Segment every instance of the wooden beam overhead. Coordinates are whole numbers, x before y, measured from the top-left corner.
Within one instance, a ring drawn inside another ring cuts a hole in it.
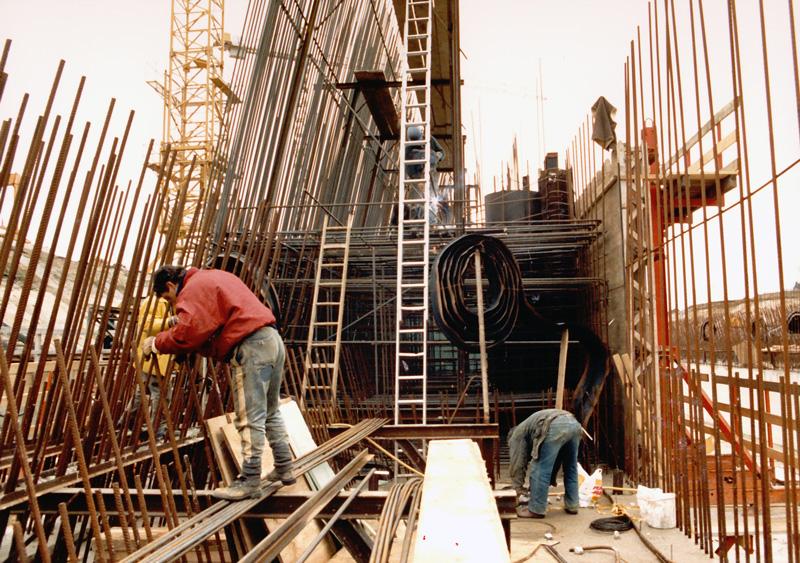
[[[374,70],[355,71],[356,79],[382,138],[397,138],[399,134],[399,118],[383,72]]]

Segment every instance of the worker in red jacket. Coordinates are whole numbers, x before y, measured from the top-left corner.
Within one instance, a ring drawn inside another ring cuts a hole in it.
[[[183,354],[195,352],[220,362],[230,362],[235,368],[234,387],[235,425],[241,437],[243,461],[241,474],[227,487],[217,488],[213,493],[215,497],[230,500],[258,497],[261,487],[261,457],[266,436],[272,450],[275,467],[266,478],[271,481],[281,481],[285,486],[296,482],[292,469],[292,461],[286,429],[279,408],[279,393],[282,382],[285,357],[284,343],[274,325],[276,320],[273,314],[236,275],[222,270],[202,270],[173,265],[164,265],[153,276],[153,293],[173,303],[178,323],[168,330],[142,342],[142,354]]]

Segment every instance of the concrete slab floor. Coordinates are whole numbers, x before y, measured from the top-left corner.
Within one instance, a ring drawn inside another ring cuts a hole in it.
[[[511,525],[511,563],[524,563],[539,543],[548,542],[544,535],[549,532],[558,543],[555,548],[564,559],[570,562],[614,562],[614,554],[611,550],[593,551],[579,556],[568,550],[576,546],[605,545],[616,548],[622,560],[629,562],[657,562],[658,558],[648,549],[633,530],[620,533],[619,539],[614,538],[613,533],[601,532],[591,529],[590,524],[594,520],[611,516],[610,505],[606,497],[602,498],[595,508],[580,508],[578,515],[568,515],[563,510],[563,502],[557,495],[551,495],[551,503],[545,519],[515,519]],[[720,560],[713,553],[719,546],[719,516],[716,507],[711,508],[711,527],[715,531],[711,547],[706,551],[692,538],[679,529],[656,529],[643,522],[637,523],[645,538],[657,548],[664,557],[677,563]],[[770,533],[753,539],[754,547],[759,549],[759,542],[770,541],[774,562],[779,563],[789,561],[789,550],[786,521],[786,510],[784,506],[774,506],[771,511]],[[626,492],[612,497],[619,504],[629,509],[632,516],[639,516],[635,492]],[[736,516],[732,507],[724,510],[728,536],[735,533],[734,523]],[[746,555],[743,549],[737,546],[728,551],[728,561],[746,561]],[[756,527],[751,508],[748,518],[748,528],[751,534]],[[738,510],[739,533],[744,533],[741,510]],[[511,484],[500,481],[497,488],[509,488]],[[604,485],[609,486],[612,480],[604,473]],[[564,491],[562,486],[550,489],[551,493]],[[751,554],[750,561],[757,561],[757,554]]]
[[[615,553],[609,549],[586,551],[581,555],[570,551],[574,547],[606,546],[616,549],[622,561],[630,563],[658,563],[659,559],[644,544],[634,530],[620,532],[617,540],[612,532],[599,532],[589,526],[594,520],[611,516],[606,508],[580,508],[577,515],[568,515],[559,504],[549,508],[545,519],[516,519],[511,522],[511,563],[520,563],[530,560],[533,552],[540,543],[555,544],[555,549],[565,561],[580,563],[615,562]],[[669,560],[682,563],[709,560],[707,555],[678,529],[654,529],[643,523],[642,533]],[[552,534],[552,541],[545,537],[547,533]],[[635,495],[629,496],[635,503]]]
[[[612,532],[602,532],[589,527],[594,520],[615,516],[611,512],[611,504],[605,496],[601,497],[595,507],[580,508],[577,515],[569,515],[563,509],[563,484],[559,474],[557,487],[551,487],[547,514],[544,519],[516,519],[511,522],[511,563],[520,563],[538,560],[531,555],[540,543],[555,544],[554,548],[562,558],[571,563],[613,563],[616,555],[612,549],[593,550],[578,554],[569,550],[577,546],[606,546],[616,549],[621,560],[630,563],[658,563],[659,559],[645,544],[634,530],[622,531],[617,539]],[[671,561],[683,563],[713,560],[693,539],[688,537],[679,528],[667,529],[654,529],[642,520],[636,523],[644,536],[665,557]],[[611,497],[637,521],[639,514],[635,492],[624,492]],[[510,479],[502,472],[495,488],[502,489],[511,488]],[[611,486],[611,472],[603,472],[603,486]],[[545,537],[547,533],[552,534],[552,541]],[[541,562],[553,559],[541,558]],[[544,550],[538,549],[537,555]]]

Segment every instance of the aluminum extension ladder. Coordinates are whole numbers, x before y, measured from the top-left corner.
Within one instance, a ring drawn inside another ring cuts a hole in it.
[[[430,201],[428,195],[430,177],[431,97],[431,52],[433,0],[406,0],[406,16],[404,26],[404,51],[402,77],[400,164],[399,173],[398,243],[394,409],[394,424],[414,422],[427,423],[427,379],[430,246]],[[421,178],[409,178],[407,172],[408,165],[422,165],[424,172]],[[406,159],[408,148],[418,151],[424,147],[424,159]],[[412,141],[408,134],[411,128],[421,128],[421,139]],[[395,476],[411,476],[396,465]]]
[[[303,367],[303,376],[300,393],[300,407],[305,408],[310,393],[313,404],[320,407],[324,405],[335,420],[338,411],[336,398],[341,347],[341,337],[347,277],[347,271],[353,215],[351,213],[345,226],[330,226],[327,214],[324,218],[315,278],[311,316]]]

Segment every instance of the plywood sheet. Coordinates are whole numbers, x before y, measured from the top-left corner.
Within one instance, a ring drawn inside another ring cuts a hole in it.
[[[322,525],[315,519],[308,524],[292,542],[281,551],[280,557],[281,563],[294,563],[302,554],[306,548],[322,529]],[[229,424],[222,425],[221,429],[228,451],[233,458],[237,470],[241,469],[242,460],[241,447],[241,439],[234,425],[231,421]],[[296,409],[296,404],[292,401],[281,404],[281,409],[291,441],[291,437],[296,434],[310,433],[301,415],[299,422],[291,416],[287,419],[287,412],[292,410],[292,404]],[[328,561],[337,551],[331,537],[326,537],[317,547],[307,560],[312,563],[323,563]],[[266,445],[262,454],[262,479],[273,469],[273,461],[271,449]],[[282,487],[283,491],[307,491],[314,490],[308,483],[304,477],[300,477],[294,485]],[[266,526],[269,531],[273,531],[283,523],[284,519],[265,519]]]
[[[315,449],[317,446],[296,402],[290,400],[282,403],[281,411],[288,431],[290,446],[296,458]],[[312,490],[318,490],[334,478],[335,474],[328,462],[323,462],[305,473]]]
[[[415,563],[468,562],[509,562],[510,558],[497,506],[489,482],[485,464],[476,443],[467,439],[430,441],[413,559]]]

